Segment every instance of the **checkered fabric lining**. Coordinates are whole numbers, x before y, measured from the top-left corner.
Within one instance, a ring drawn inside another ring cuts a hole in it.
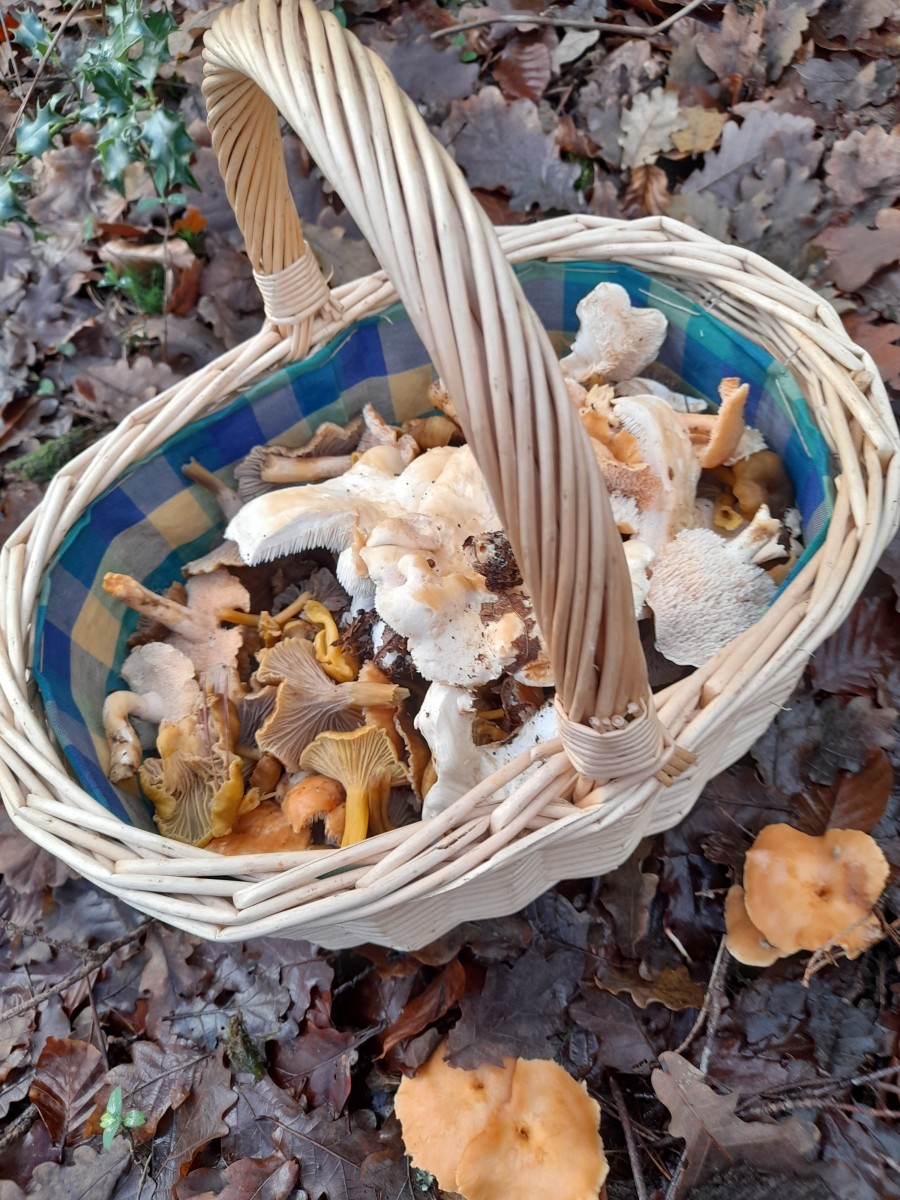
[[[180,577],[181,566],[212,548],[224,528],[219,509],[204,488],[187,484],[179,469],[192,458],[233,484],[233,467],[255,445],[271,441],[298,446],[325,420],[343,423],[370,401],[390,420],[402,421],[423,412],[425,391],[433,375],[427,355],[400,305],[394,305],[381,315],[363,320],[303,362],[276,372],[219,411],[189,426],[132,469],[89,507],[67,537],[45,577],[38,617],[34,670],[49,722],[82,785],[121,820],[153,829],[149,807],[135,790],[113,787],[106,778],[107,750],[100,717],[104,696],[123,685],[118,672],[137,618],[103,593],[100,582],[107,571],[128,573],[158,591]],[[834,503],[828,451],[792,376],[765,352],[665,284],[626,266],[580,262],[554,263],[534,262],[517,269],[526,293],[561,353],[577,328],[576,303],[597,283],[607,280],[623,284],[636,304],[661,309],[670,323],[656,373],[681,390],[714,399],[720,379],[728,374],[749,382],[748,422],[757,425],[785,462],[797,494],[806,544],[805,561],[823,541]]]

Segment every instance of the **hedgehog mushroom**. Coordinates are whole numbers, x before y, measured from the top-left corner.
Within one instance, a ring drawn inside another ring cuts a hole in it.
[[[758,620],[775,594],[774,582],[758,564],[783,553],[774,531],[781,527],[762,509],[757,520],[729,542],[708,529],[685,529],[660,550],[653,562],[647,603],[655,615],[656,648],[674,664],[699,666]]]
[[[406,771],[399,761],[389,738],[383,729],[368,726],[348,733],[322,733],[307,747],[301,756],[300,764],[302,769],[324,775],[340,783],[346,791],[346,811],[344,832],[341,841],[343,847],[362,841],[367,835],[371,812],[380,831],[387,826],[386,815],[390,788],[407,782]]]
[[[306,850],[310,844],[310,833],[307,829],[295,830],[277,802],[267,799],[250,811],[239,816],[235,822],[230,833],[210,840],[206,845],[207,850],[230,856],[261,853],[280,853]]]
[[[134,648],[119,672],[132,690],[113,692],[106,697],[101,714],[110,750],[110,765],[108,774],[111,782],[118,783],[133,777],[140,765],[143,755],[140,741],[127,718],[132,717],[155,724],[167,719],[176,721],[188,716],[199,700],[199,688],[194,676],[194,666],[187,657],[174,647],[163,643],[155,642]]]
[[[599,1131],[600,1107],[588,1094],[585,1083],[578,1083],[554,1061],[517,1059],[513,1060],[512,1087],[508,1100],[498,1105],[484,1123],[482,1130],[462,1149],[457,1168],[456,1189],[470,1200],[524,1200],[552,1196],[559,1200],[595,1200],[608,1174],[608,1165]]]
[[[787,956],[801,950],[813,951],[835,945],[842,947],[849,958],[855,958],[882,935],[882,927],[872,910],[888,879],[889,866],[874,838],[858,830],[830,829],[816,838],[785,824],[772,824],[763,828],[746,856],[744,875],[745,903],[748,917],[770,944]]]
[[[604,382],[615,382],[636,376],[655,359],[666,337],[667,323],[665,316],[654,308],[634,308],[626,290],[617,283],[600,283],[578,303],[576,310],[580,325],[569,355],[560,360],[563,371],[580,382],[597,377]]]
[[[473,728],[478,715],[472,706],[472,695],[466,690],[434,682],[428,689],[415,723],[431,750],[435,780],[426,791],[422,817],[435,816],[492,773],[520,755],[557,736],[556,710],[553,701],[548,701],[527,718],[516,732],[504,741],[482,746],[474,745]],[[504,799],[511,785],[496,791],[494,800]]]

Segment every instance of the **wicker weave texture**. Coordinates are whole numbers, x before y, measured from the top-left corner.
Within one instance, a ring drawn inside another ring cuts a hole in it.
[[[850,342],[830,305],[765,260],[661,217],[631,223],[573,216],[495,232],[384,67],[312,3],[249,0],[221,14],[207,38],[207,92],[214,146],[272,316],[259,335],[132,413],[121,426],[65,467],[0,555],[0,791],[16,826],[77,870],[141,910],[205,937],[234,940],[277,932],[338,948],[369,940],[404,948],[421,945],[461,920],[513,911],[560,878],[603,873],[624,860],[642,837],[681,820],[710,778],[746,751],[789,696],[813,650],[845,617],[898,524],[900,444],[884,389],[869,356]],[[35,610],[47,564],[82,511],[128,466],[267,371],[315,348],[400,296],[450,390],[513,545],[550,649],[560,700],[573,721],[609,717],[636,703],[696,760],[666,788],[653,776],[659,762],[635,762],[633,773],[594,788],[576,805],[570,801],[576,776],[559,740],[535,749],[432,819],[341,850],[227,859],[120,823],[74,782],[48,730],[30,675]],[[620,542],[592,456],[564,389],[552,350],[507,263],[540,258],[618,261],[665,278],[789,365],[836,461],[837,501],[825,544],[755,626],[687,678],[650,698]],[[294,125],[372,244],[386,270],[328,293],[304,246],[281,159],[276,109]],[[528,769],[499,806],[491,799],[497,788]]]

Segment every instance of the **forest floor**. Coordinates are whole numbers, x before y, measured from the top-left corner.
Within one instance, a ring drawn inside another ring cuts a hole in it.
[[[855,961],[789,957],[762,971],[742,967],[722,951],[724,897],[760,828],[779,821],[816,834],[831,826],[869,830],[900,873],[900,740],[900,548],[893,546],[845,623],[820,649],[798,690],[748,757],[714,780],[683,824],[644,843],[622,868],[598,880],[563,883],[515,916],[467,924],[415,954],[366,946],[335,954],[290,940],[219,946],[145,920],[0,823],[0,1200],[245,1198],[355,1200],[440,1194],[405,1158],[391,1099],[401,1074],[415,1070],[447,1033],[460,1062],[511,1056],[554,1057],[599,1100],[610,1163],[609,1200],[824,1200],[900,1198],[900,977],[894,884],[882,898],[886,937]],[[459,163],[494,222],[509,224],[572,211],[611,216],[664,213],[767,256],[835,304],[852,336],[870,351],[895,399],[900,385],[900,21],[896,0],[778,0],[700,4],[657,35],[646,31],[680,9],[664,0],[580,0],[548,10],[537,0],[476,4],[345,0],[340,15],[384,59]],[[202,35],[220,6],[203,0],[122,0],[121,5],[23,1],[0,16],[0,352],[0,537],[36,505],[52,472],[136,406],[258,330],[263,311],[209,144],[200,89]],[[311,242],[336,283],[370,272],[375,263],[348,217],[290,134],[285,142],[292,184]],[[116,1086],[146,1122],[102,1142],[100,1119]],[[615,24],[615,31],[568,27],[563,19]],[[548,19],[501,18],[513,9]]]

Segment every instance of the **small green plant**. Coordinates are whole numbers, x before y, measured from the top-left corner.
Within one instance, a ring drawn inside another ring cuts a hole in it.
[[[119,272],[109,263],[101,282],[104,287],[110,287],[118,291],[140,312],[150,315],[160,315],[163,311],[165,296],[165,271],[161,265],[155,264],[139,267],[126,267]]]
[[[22,201],[30,181],[26,166],[49,150],[56,134],[69,125],[89,124],[97,130],[95,150],[103,179],[123,192],[126,169],[133,163],[145,163],[160,199],[171,204],[183,201],[176,191],[181,185],[196,185],[188,164],[195,147],[180,116],[163,105],[157,95],[159,70],[170,58],[167,40],[178,24],[169,12],[142,12],[141,0],[123,0],[104,6],[104,32],[89,37],[84,50],[65,73],[48,29],[29,7],[15,8],[12,35],[37,62],[36,77],[47,62],[65,75],[63,83],[54,82],[52,96],[45,104],[37,103],[34,117],[18,123],[11,163],[0,175],[0,223],[26,216]]]
[[[109,1150],[116,1136],[122,1128],[132,1129],[142,1126],[146,1123],[146,1115],[138,1109],[132,1109],[122,1113],[123,1098],[121,1086],[116,1086],[110,1094],[105,1112],[100,1116],[100,1125],[103,1131],[103,1150]]]

